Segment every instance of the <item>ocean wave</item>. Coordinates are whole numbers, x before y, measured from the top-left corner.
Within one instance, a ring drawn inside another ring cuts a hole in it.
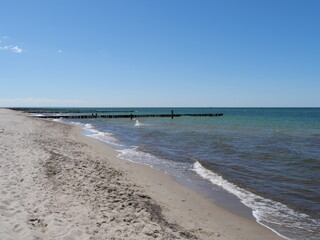
[[[57,122],[63,122],[63,119],[61,118],[57,119],[52,119],[52,121]]]
[[[84,133],[86,136],[94,138],[104,142],[111,145],[115,147],[122,147],[123,145],[119,143],[117,139],[115,138],[114,134],[107,132],[103,132],[96,129],[95,129],[93,125],[89,123],[73,122],[69,122],[72,124],[80,127],[85,131]]]
[[[118,156],[119,157],[125,160],[131,161],[132,162],[144,164],[150,166],[148,167],[153,167],[151,163],[155,163],[159,161],[160,160],[153,155],[148,153],[145,153],[137,150],[137,147],[126,148],[128,149],[117,150],[120,152]]]
[[[133,146],[123,149],[117,151],[121,153],[117,156],[125,160],[129,160],[130,161],[147,165],[153,168],[156,167],[157,169],[160,167],[169,167],[170,164],[172,168],[172,166],[176,164],[174,163],[166,160],[155,156],[155,155],[145,152],[138,150],[138,146]]]
[[[150,153],[139,150],[139,147],[135,146],[131,146],[131,147],[124,148],[120,150],[118,150],[119,153],[118,157],[125,160],[141,164],[146,165],[152,168],[154,168],[174,177],[184,177],[183,172],[191,170],[190,169],[190,167],[184,163],[174,162],[176,161],[170,161],[166,159],[159,157],[156,156]]]
[[[81,126],[84,127],[85,125],[85,124],[78,122],[72,122],[74,121],[70,122],[72,124],[77,126]]]
[[[264,198],[249,191],[241,188],[226,180],[221,176],[205,168],[197,161],[193,165],[192,170],[203,178],[208,180],[212,183],[219,186],[238,197],[242,203],[252,209],[253,216],[256,218],[257,222],[275,232],[282,237],[289,239],[301,239],[302,235],[306,239],[320,239],[319,227],[320,229],[320,222],[303,213],[296,212],[283,204],[269,199]],[[298,231],[293,231],[294,228]],[[301,237],[298,233],[301,232]]]
[[[136,121],[135,124],[136,127],[144,126],[145,124],[137,120],[134,121]]]
[[[85,123],[85,128],[89,129],[93,129],[95,127],[91,124],[87,123],[86,125]]]

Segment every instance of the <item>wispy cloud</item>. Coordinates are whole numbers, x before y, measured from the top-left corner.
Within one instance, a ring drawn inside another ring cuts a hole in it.
[[[3,98],[5,99],[0,99],[0,107],[77,107],[84,106],[85,102],[80,100],[74,100],[56,99],[36,98]]]
[[[11,51],[15,53],[22,53],[23,51],[23,49],[17,46],[6,45],[4,46],[0,46],[0,50],[6,50]]]
[[[15,47],[11,47],[11,49],[13,52],[20,53],[24,50],[23,49],[17,46],[13,46]]]
[[[62,53],[63,52],[60,48],[60,50],[58,50],[58,53]]]
[[[24,50],[20,47],[16,45],[10,43],[11,42],[9,37],[8,36],[4,36],[0,38],[0,50],[3,51],[10,51],[16,53],[22,53]],[[7,43],[8,41],[9,43]]]

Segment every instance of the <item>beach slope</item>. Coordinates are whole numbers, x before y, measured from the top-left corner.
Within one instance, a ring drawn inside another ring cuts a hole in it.
[[[51,121],[33,118],[21,113],[5,109],[0,110],[0,239],[134,239],[272,239],[282,239],[276,234],[253,221],[233,214],[224,209],[217,206],[212,202],[194,191],[181,185],[165,174],[143,165],[133,163],[117,158],[117,152],[109,146],[80,134],[82,130],[74,126]]]

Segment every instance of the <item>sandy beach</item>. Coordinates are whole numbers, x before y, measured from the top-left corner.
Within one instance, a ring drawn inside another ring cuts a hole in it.
[[[82,135],[81,129],[73,126],[52,121],[33,118],[19,112],[0,108],[0,239],[69,239],[222,239],[283,239],[270,230],[249,219],[238,216],[216,205],[210,200],[196,192],[174,181],[170,176],[146,166],[123,160],[117,157],[117,152],[111,147],[101,142]]]

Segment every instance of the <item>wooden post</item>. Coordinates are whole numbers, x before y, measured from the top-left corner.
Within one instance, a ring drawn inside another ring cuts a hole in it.
[[[173,120],[173,109],[171,112],[171,117]]]

